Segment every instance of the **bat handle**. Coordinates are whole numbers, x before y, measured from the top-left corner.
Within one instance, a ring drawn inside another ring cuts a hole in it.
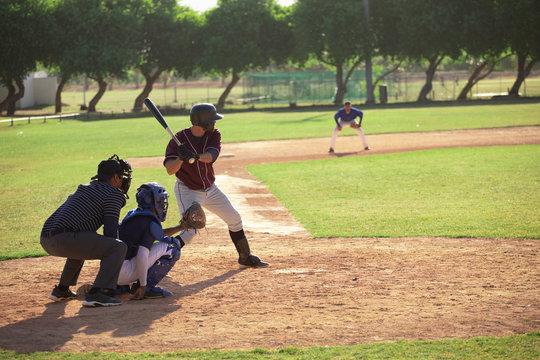
[[[178,146],[182,145],[182,144],[176,136],[168,126],[166,129],[174,140]],[[195,158],[191,158],[187,160],[189,164],[193,164],[195,162]]]

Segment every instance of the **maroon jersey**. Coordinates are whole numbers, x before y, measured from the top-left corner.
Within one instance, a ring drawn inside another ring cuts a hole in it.
[[[215,175],[212,163],[207,163],[196,161],[192,164],[190,164],[184,160],[182,164],[175,176],[189,188],[193,190],[203,190],[212,186],[215,180]],[[217,152],[218,157],[221,149],[221,133],[216,129],[210,134],[206,133],[200,138],[194,136],[191,131],[191,128],[187,128],[175,134],[180,142],[185,144],[185,146],[195,154],[201,154],[211,149]],[[164,164],[168,159],[179,158],[177,151],[177,145],[175,141],[171,139],[166,149]]]

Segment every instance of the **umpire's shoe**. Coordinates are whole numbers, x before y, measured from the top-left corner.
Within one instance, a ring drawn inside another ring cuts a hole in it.
[[[123,304],[122,300],[107,295],[100,290],[93,293],[87,293],[83,302],[83,306],[88,307],[113,306],[117,306]]]
[[[69,300],[76,299],[77,295],[76,293],[68,289],[64,290],[60,290],[57,285],[55,286],[51,294],[50,293],[49,299],[53,300],[56,302],[61,302]]]

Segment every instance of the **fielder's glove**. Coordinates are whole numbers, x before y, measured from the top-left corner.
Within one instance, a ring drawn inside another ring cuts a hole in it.
[[[193,204],[185,211],[183,216],[180,222],[180,225],[188,229],[200,229],[205,227],[206,223],[206,218],[204,210],[198,202],[193,202]]]
[[[190,150],[183,144],[182,144],[177,147],[177,152],[179,156],[180,160],[183,160],[181,161],[192,159],[192,158],[196,160],[199,159],[199,155],[197,154],[195,154]]]
[[[352,125],[351,123],[351,128],[356,129],[360,128],[361,127],[361,123],[362,122],[358,123],[355,121]]]

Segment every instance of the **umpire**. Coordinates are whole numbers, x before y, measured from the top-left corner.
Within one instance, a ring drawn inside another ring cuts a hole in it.
[[[49,298],[58,302],[76,298],[76,294],[69,289],[69,285],[76,285],[81,270],[85,260],[100,259],[100,267],[92,288],[86,295],[82,306],[90,307],[122,305],[122,300],[110,296],[110,291],[116,288],[118,277],[127,249],[126,245],[118,238],[118,222],[121,208],[125,206],[127,194],[131,181],[131,167],[128,162],[121,160],[116,154],[108,159],[100,162],[97,175],[91,178],[91,182],[87,184],[81,184],[53,214],[45,222],[42,230],[40,243],[46,252],[50,255],[67,258],[59,283],[53,290]],[[96,232],[103,225],[103,236]]]

